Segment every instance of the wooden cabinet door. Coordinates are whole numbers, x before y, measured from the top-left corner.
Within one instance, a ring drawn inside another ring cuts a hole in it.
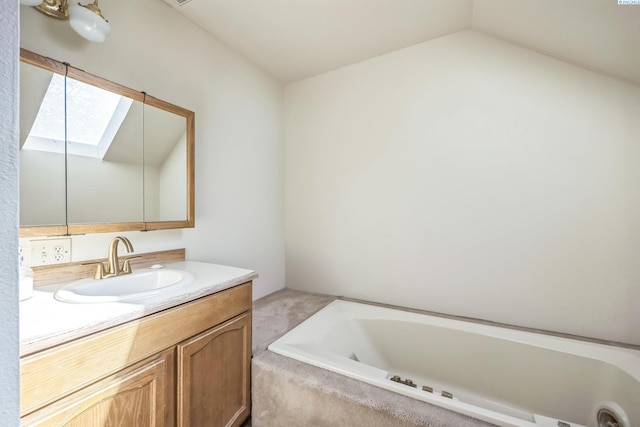
[[[175,353],[173,349],[145,360],[112,376],[91,385],[21,419],[21,426],[106,427],[169,427],[173,423],[174,399],[173,389],[175,372]]]
[[[185,427],[203,426],[216,427],[239,426],[248,418],[250,411],[250,366],[251,344],[251,313],[247,312],[231,320],[202,333],[182,343],[177,346],[177,416],[178,426]]]

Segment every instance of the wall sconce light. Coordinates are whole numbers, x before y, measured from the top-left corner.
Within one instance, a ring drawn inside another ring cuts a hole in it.
[[[48,16],[61,20],[69,20],[71,26],[74,31],[87,40],[95,42],[104,42],[111,28],[108,22],[102,14],[98,6],[98,0],[94,0],[92,4],[84,5],[79,3],[76,5],[68,5],[68,0],[19,0],[22,5],[35,7],[38,11]]]

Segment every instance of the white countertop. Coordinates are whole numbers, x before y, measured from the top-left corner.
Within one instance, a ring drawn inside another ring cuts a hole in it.
[[[188,286],[139,301],[115,302],[87,304],[77,304],[61,302],[54,298],[54,292],[64,284],[34,288],[33,297],[19,303],[20,317],[20,356],[25,355],[117,325],[221,291],[257,278],[258,274],[251,270],[193,261],[182,261],[162,264],[169,268],[188,271],[194,275],[194,281]]]

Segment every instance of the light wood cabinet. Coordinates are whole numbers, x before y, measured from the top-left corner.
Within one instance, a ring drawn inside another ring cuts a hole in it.
[[[248,283],[58,346],[21,358],[21,426],[113,427],[175,426],[240,426],[250,414],[251,287]]]
[[[173,394],[169,384],[172,384],[174,352],[170,351],[151,358],[68,396],[22,419],[22,425],[39,426],[62,426],[75,427],[98,426],[116,426],[157,427],[170,426],[171,421],[166,409],[172,407]]]
[[[250,339],[250,316],[245,314],[220,326],[211,329],[177,346],[178,370],[177,382],[178,400],[178,427],[196,426],[239,426],[249,415],[250,384],[249,373],[251,344]]]

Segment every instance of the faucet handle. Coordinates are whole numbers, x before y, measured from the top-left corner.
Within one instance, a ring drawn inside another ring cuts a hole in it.
[[[142,256],[138,255],[136,256],[132,256],[125,259],[123,265],[121,272],[127,274],[132,272],[130,262],[131,260],[139,258],[142,258]]]
[[[94,279],[99,280],[105,278],[105,272],[104,265],[103,263],[98,261],[99,262],[94,262],[84,263],[81,265],[95,265],[97,266],[96,271],[94,275]]]

